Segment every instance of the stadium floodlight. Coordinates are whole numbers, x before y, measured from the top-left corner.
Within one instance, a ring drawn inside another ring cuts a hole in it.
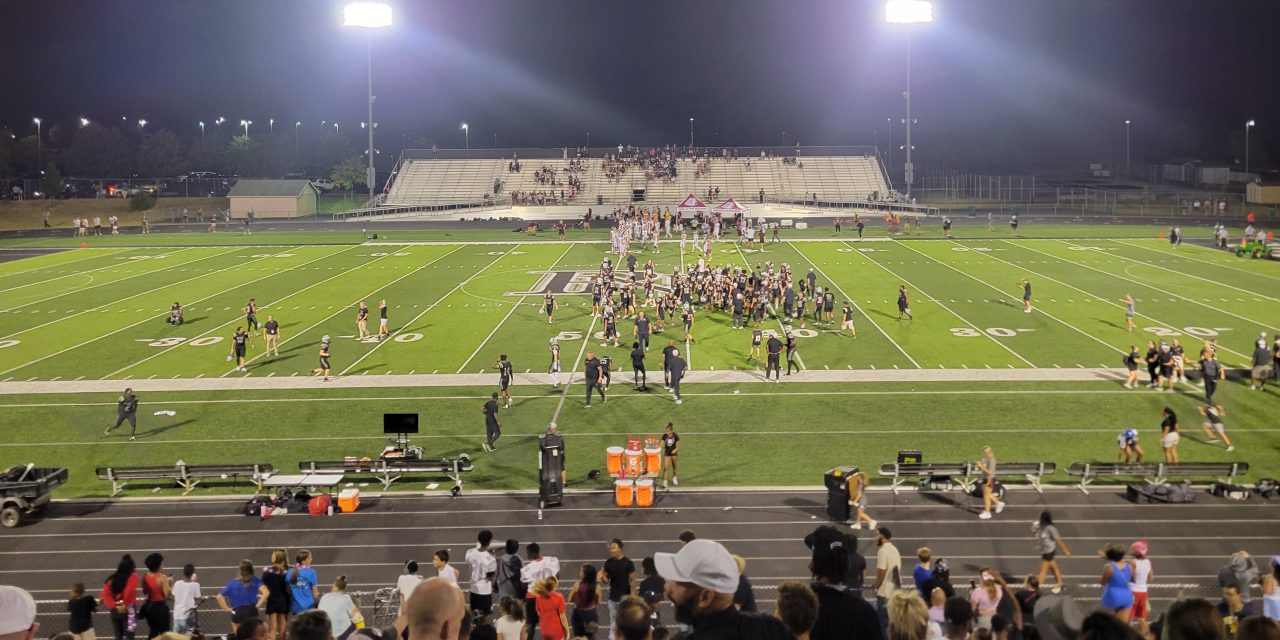
[[[344,6],[344,26],[369,29],[370,33],[367,39],[367,105],[368,117],[367,122],[374,123],[373,108],[376,99],[373,93],[372,74],[372,30],[392,26],[392,9],[390,5],[380,2],[352,2]],[[366,128],[368,139],[368,163],[366,181],[369,191],[370,200],[374,200],[376,185],[376,171],[374,161],[374,152],[373,125]],[[335,133],[337,128],[335,123]]]
[[[81,117],[80,119],[79,117],[80,126],[83,127],[87,126],[91,123],[90,122],[87,118]]]
[[[42,158],[42,148],[41,131],[42,119],[39,117],[34,117],[33,122],[37,128],[37,146],[38,156],[37,167],[43,167]]]
[[[1250,129],[1256,126],[1255,120],[1251,119],[1245,123],[1245,174],[1249,173],[1249,135]]]
[[[1126,153],[1125,156],[1126,160],[1125,165],[1126,178],[1129,173],[1130,167],[1130,130],[1131,120],[1127,118],[1124,122],[1125,128],[1125,149]]]
[[[929,23],[933,21],[933,7],[932,2],[925,0],[889,0],[885,6],[885,18],[888,23],[901,24]]]
[[[205,136],[205,123],[202,121],[198,121],[198,125],[201,131],[202,139],[203,140]]]
[[[464,140],[465,146],[464,148],[469,150],[469,124],[464,122],[461,125],[460,129],[464,131]]]
[[[355,2],[345,5],[343,12],[344,19],[343,26],[365,28],[384,28],[392,25],[392,9],[390,5],[378,2]]]
[[[145,128],[145,127],[148,123],[148,121],[144,119],[138,119],[138,124],[140,128]]]
[[[219,116],[215,121],[215,125],[219,125],[219,126],[226,121],[225,117]]]
[[[934,22],[932,1],[924,0],[888,0],[885,5],[885,18],[887,23],[908,25]],[[907,68],[906,79],[907,89],[903,94],[906,104],[906,116],[904,124],[906,125],[906,159],[904,165],[904,180],[908,199],[910,199],[912,184],[914,180],[914,167],[911,159],[912,143],[912,126],[915,122],[911,115],[911,49],[910,30],[907,30]]]

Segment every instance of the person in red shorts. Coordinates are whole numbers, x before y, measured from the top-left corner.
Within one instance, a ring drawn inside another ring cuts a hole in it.
[[[1138,540],[1131,545],[1130,550],[1133,557],[1132,564],[1132,579],[1133,605],[1130,612],[1130,619],[1146,619],[1149,611],[1148,596],[1148,583],[1154,578],[1151,563],[1147,556],[1149,550],[1147,540]]]

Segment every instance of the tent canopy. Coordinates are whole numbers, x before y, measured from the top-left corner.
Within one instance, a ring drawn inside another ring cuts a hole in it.
[[[718,213],[732,215],[742,213],[746,213],[749,209],[737,202],[734,198],[731,197],[723,203],[712,210]]]
[[[704,211],[708,210],[708,206],[691,193],[682,202],[678,204],[677,209],[679,212],[688,211]]]

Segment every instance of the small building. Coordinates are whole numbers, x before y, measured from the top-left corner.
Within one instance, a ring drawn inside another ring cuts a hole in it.
[[[1262,204],[1275,205],[1280,204],[1280,183],[1269,183],[1251,182],[1246,185],[1246,202],[1250,204]]]
[[[293,218],[314,215],[317,210],[318,190],[307,180],[253,180],[241,179],[233,186],[228,195],[230,202],[230,214],[232,218],[241,219],[246,217],[251,210],[255,219],[276,218]]]

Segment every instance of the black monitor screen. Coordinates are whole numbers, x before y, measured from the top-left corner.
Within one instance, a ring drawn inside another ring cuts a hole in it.
[[[402,414],[388,413],[384,415],[384,433],[389,434],[397,434],[401,433],[410,434],[418,434],[418,414],[414,413]]]

